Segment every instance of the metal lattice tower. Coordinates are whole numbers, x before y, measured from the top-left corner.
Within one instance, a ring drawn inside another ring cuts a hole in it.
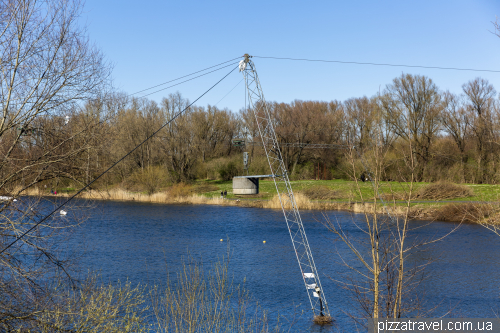
[[[309,299],[314,316],[321,315],[330,316],[328,306],[310,248],[289,179],[288,173],[284,163],[275,132],[273,122],[266,104],[254,63],[250,60],[250,56],[246,54],[244,59],[240,62],[239,68],[244,76],[249,103],[249,107],[253,109],[255,118],[274,181],[289,232]]]

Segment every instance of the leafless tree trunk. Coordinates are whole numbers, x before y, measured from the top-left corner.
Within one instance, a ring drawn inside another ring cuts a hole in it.
[[[495,29],[493,33],[497,36],[500,37],[500,21],[497,16],[495,22],[493,22],[494,29]]]
[[[73,129],[71,111],[84,101],[95,99],[105,92],[110,70],[99,51],[90,45],[83,29],[78,27],[77,20],[82,8],[79,1],[56,0],[50,1],[20,0],[16,1],[1,1],[0,6],[1,25],[0,43],[0,192],[17,197],[25,190],[42,181],[63,178],[74,179],[76,174],[73,168],[76,159],[81,158],[90,146],[76,143],[87,135],[89,127]],[[35,320],[38,313],[31,311],[46,291],[43,281],[48,276],[55,276],[59,273],[66,274],[64,257],[59,256],[52,238],[58,230],[66,230],[81,219],[63,220],[56,217],[48,220],[0,255],[0,291],[2,298],[0,305],[0,324],[5,329],[10,329],[16,322]],[[40,218],[37,202],[13,204],[12,200],[4,201],[0,204],[0,248],[4,249],[20,235],[33,226]],[[97,126],[94,122],[88,126]]]
[[[408,243],[408,235],[411,230],[410,224],[412,195],[414,191],[415,175],[417,167],[416,157],[411,143],[407,158],[408,164],[404,174],[409,174],[410,178],[400,185],[406,189],[404,207],[398,206],[391,184],[382,182],[386,160],[386,154],[390,151],[390,147],[384,145],[380,137],[383,133],[383,123],[376,117],[374,121],[374,145],[362,151],[349,150],[347,156],[351,164],[350,177],[356,184],[355,188],[361,201],[360,205],[364,211],[364,216],[360,219],[352,218],[356,229],[362,232],[363,237],[350,235],[339,221],[326,220],[326,225],[349,249],[355,256],[357,264],[348,261],[341,255],[341,260],[357,277],[348,276],[345,280],[337,281],[351,292],[367,318],[399,318],[408,314],[413,315],[426,312],[416,300],[419,296],[415,294],[419,281],[418,276],[425,266],[408,266],[406,259],[414,250],[428,244],[442,239],[447,236],[436,239]],[[363,172],[371,184],[371,197],[367,200],[359,180]],[[356,320],[361,318],[353,316]]]
[[[466,183],[466,175],[465,166],[467,162],[467,158],[465,154],[466,145],[466,141],[470,133],[470,129],[471,125],[470,120],[470,116],[463,104],[463,99],[448,92],[446,92],[443,97],[444,107],[441,118],[444,128],[448,134],[452,136],[461,154],[462,182]]]
[[[488,163],[491,158],[490,153],[492,149],[491,145],[493,129],[492,127],[493,121],[493,115],[496,93],[495,88],[486,80],[481,78],[477,78],[472,80],[462,86],[466,100],[466,107],[470,115],[471,123],[471,130],[475,137],[476,141],[477,156],[478,162],[478,178],[479,182],[484,183],[491,181],[491,176],[488,167]]]
[[[387,86],[385,94],[382,98],[382,105],[387,115],[387,119],[393,131],[410,145],[416,158],[416,181],[422,181],[426,165],[430,159],[430,148],[440,127],[439,116],[442,106],[437,86],[428,78],[424,76],[412,75],[407,74],[393,80],[393,84]]]

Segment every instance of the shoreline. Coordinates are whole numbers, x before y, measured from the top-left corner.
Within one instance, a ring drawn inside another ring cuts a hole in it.
[[[189,204],[198,205],[202,204],[211,205],[244,207],[253,208],[282,209],[277,195],[269,199],[260,199],[240,198],[222,199],[218,197],[209,197],[197,194],[193,194],[186,196],[172,196],[167,192],[159,192],[151,195],[140,193],[129,192],[121,189],[113,189],[108,191],[92,190],[83,192],[77,197],[85,199],[112,201],[135,202],[166,204]],[[464,202],[449,202],[442,205],[435,203],[426,203],[418,202],[410,208],[410,219],[459,223],[465,222],[478,224],[493,211],[492,203]],[[342,211],[356,213],[374,214],[374,204],[370,202],[339,202],[315,201],[311,200],[301,193],[296,193],[295,198],[299,210],[319,210]],[[25,191],[24,195],[33,196],[62,197],[67,198],[75,193],[60,193],[56,195],[45,193],[36,188]],[[405,215],[406,207],[392,203],[387,203],[395,216],[401,217]],[[375,214],[385,214],[385,206],[378,201]]]

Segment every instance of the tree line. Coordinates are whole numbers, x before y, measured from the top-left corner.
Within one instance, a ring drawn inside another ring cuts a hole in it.
[[[347,167],[344,147],[355,147],[358,154],[358,163],[362,169],[362,158],[377,144],[385,148],[382,179],[404,181],[408,176],[405,172],[406,159],[414,155],[416,181],[428,182],[442,180],[464,183],[498,183],[498,138],[500,131],[499,102],[495,88],[485,79],[477,78],[463,84],[460,95],[440,90],[431,78],[420,75],[402,74],[387,85],[383,92],[371,97],[357,97],[342,101],[306,101],[296,100],[290,103],[268,102],[267,106],[276,125],[276,132],[279,142],[297,144],[281,146],[282,155],[292,179],[327,179],[347,177],[344,172]],[[56,186],[80,186],[90,181],[151,135],[177,113],[189,106],[189,101],[178,92],[169,95],[159,103],[146,99],[131,98],[122,93],[110,93],[104,98],[97,98],[86,102],[83,106],[73,105],[70,109],[38,116],[30,123],[12,127],[8,135],[4,135],[0,149],[16,157],[9,167],[18,170],[26,170],[11,179],[12,185],[28,185],[43,182]],[[229,179],[243,173],[242,151],[250,152],[250,173],[267,173],[267,167],[252,109],[242,109],[237,112],[208,105],[193,106],[133,152],[100,180],[97,186],[114,186],[119,184],[127,188],[152,192],[169,184],[200,179]],[[52,159],[41,173],[28,172],[32,159],[48,159],[46,147],[54,147]],[[309,149],[307,144],[336,144],[342,147]],[[234,146],[234,140],[245,140],[246,146]],[[8,167],[0,170],[8,175],[12,172]]]

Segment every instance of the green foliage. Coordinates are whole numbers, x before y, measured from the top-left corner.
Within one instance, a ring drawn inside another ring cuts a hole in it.
[[[198,168],[206,174],[206,179],[210,179],[214,180],[218,179],[223,180],[231,180],[234,176],[243,175],[243,170],[242,159],[240,154],[235,154],[231,156],[217,158],[205,163],[203,168]],[[205,179],[204,175],[201,179]]]
[[[298,180],[313,179],[314,177],[314,166],[312,162],[308,162],[301,165],[297,165],[295,169],[295,172],[291,175],[291,179],[294,180]]]
[[[68,187],[64,188],[61,188],[57,189],[58,193],[60,192],[61,193],[67,193],[74,192],[76,189],[73,187]]]
[[[235,162],[231,161],[230,161],[226,164],[224,164],[219,167],[218,171],[220,176],[222,180],[230,180],[234,177],[238,175],[238,169]]]

